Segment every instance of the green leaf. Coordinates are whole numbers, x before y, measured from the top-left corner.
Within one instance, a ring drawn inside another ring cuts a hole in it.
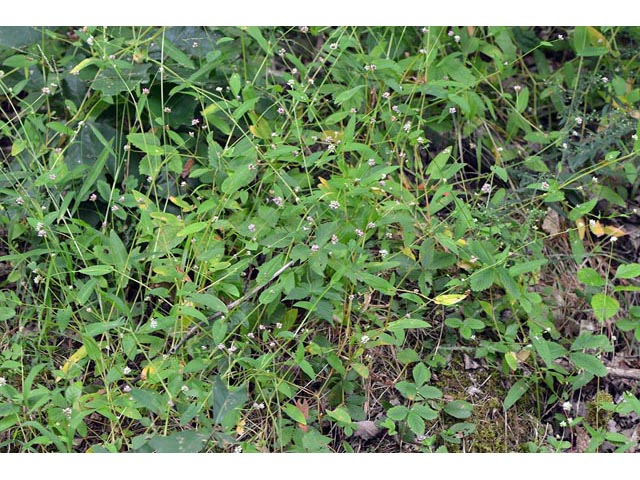
[[[336,96],[334,101],[339,105],[343,104],[357,95],[365,88],[365,85],[360,85],[345,91],[341,93]]]
[[[307,425],[307,420],[301,410],[296,407],[295,405],[291,404],[286,404],[283,410],[286,414],[292,419],[296,422],[303,425]]]
[[[591,305],[594,311],[594,314],[599,321],[603,322],[613,317],[619,310],[619,302],[615,299],[607,295],[600,293],[593,295],[591,302]]]
[[[79,270],[79,273],[90,276],[100,276],[108,274],[114,271],[113,267],[109,265],[96,265],[88,267]]]
[[[241,86],[241,79],[239,74],[237,73],[233,73],[230,78],[229,81],[229,85],[232,92],[234,96],[238,96],[240,92]]]
[[[195,222],[178,231],[176,235],[179,237],[184,237],[197,232],[206,229],[210,222]]]
[[[159,139],[150,133],[132,133],[127,136],[127,140],[141,151],[149,155],[161,155],[164,153],[164,149],[160,145]]]
[[[257,169],[250,169],[247,165],[230,174],[223,182],[221,186],[221,191],[226,194],[229,195],[233,194],[241,188],[246,186],[254,180],[257,174]]]
[[[591,200],[578,205],[572,209],[569,215],[569,219],[574,222],[575,222],[581,217],[592,211],[595,207],[598,201],[597,197]]]
[[[465,294],[443,294],[439,295],[433,299],[434,303],[439,305],[450,306],[458,303],[465,299],[469,295]]]
[[[429,421],[437,419],[439,415],[437,411],[424,404],[417,404],[412,407],[411,411],[418,414],[425,420]]]
[[[417,329],[428,328],[432,325],[425,321],[420,319],[410,318],[404,318],[402,319],[391,322],[387,325],[387,330],[394,330]]]
[[[606,335],[595,335],[589,331],[585,331],[578,336],[573,342],[571,346],[571,351],[578,351],[586,349],[600,349],[604,351],[613,351],[613,347]],[[615,324],[619,327],[619,321]]]
[[[620,265],[617,269],[615,276],[615,278],[628,279],[640,277],[640,264],[635,263]]]
[[[262,265],[259,270],[256,279],[256,283],[259,285],[263,285],[269,282],[277,271],[284,266],[285,262],[285,253],[280,253]]]
[[[427,399],[433,399],[442,398],[443,394],[439,388],[432,386],[428,385],[424,385],[418,389],[418,393],[422,398]]]
[[[390,408],[387,412],[387,416],[392,419],[398,421],[404,420],[408,414],[409,410],[406,406],[401,405],[399,406],[395,406]]]
[[[584,370],[586,372],[595,375],[599,377],[603,377],[607,375],[607,370],[602,361],[595,357],[596,356],[586,354],[581,352],[572,352],[570,355],[570,359],[574,364],[577,367]]]
[[[412,410],[408,414],[406,418],[407,424],[412,431],[417,435],[423,435],[426,427],[423,418],[418,414]]]
[[[490,288],[493,284],[495,280],[496,276],[494,268],[485,268],[475,272],[469,277],[471,289],[475,292],[481,291]]]
[[[342,407],[337,407],[334,411],[328,410],[327,415],[337,421],[343,423],[347,424],[351,424],[352,420],[350,415],[346,409]]]
[[[186,431],[176,432],[168,436],[164,436],[156,435],[147,442],[154,450],[155,453],[198,453],[202,451],[207,441],[207,436],[201,433],[190,430]]]
[[[523,378],[514,383],[508,391],[503,403],[503,408],[505,412],[514,405],[528,390],[530,386],[529,382]]]
[[[406,398],[410,400],[415,400],[417,395],[417,389],[415,384],[411,382],[405,381],[401,381],[396,384],[396,389]]]
[[[215,375],[213,383],[212,410],[213,417],[212,419],[215,424],[221,424],[227,416],[232,413],[243,405],[247,398],[246,390],[243,386],[233,390],[229,390],[225,384],[221,379],[219,375]]]
[[[514,265],[509,268],[509,273],[512,277],[516,277],[526,273],[535,272],[539,272],[541,267],[548,263],[548,259],[541,259],[539,260],[534,260],[526,262],[520,263]]]
[[[445,413],[455,418],[464,419],[470,417],[472,412],[472,406],[469,402],[462,400],[455,400],[448,402],[444,409]]]
[[[585,268],[581,269],[577,272],[577,276],[579,280],[586,285],[598,287],[605,285],[605,280],[601,276],[594,268]]]
[[[217,296],[210,294],[191,293],[188,298],[196,304],[203,305],[216,312],[228,313],[228,308]]]
[[[412,375],[416,385],[423,385],[428,382],[431,377],[431,373],[429,369],[423,362],[416,364],[412,371]]]

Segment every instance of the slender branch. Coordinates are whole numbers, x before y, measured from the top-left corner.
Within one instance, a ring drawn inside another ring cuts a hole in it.
[[[232,310],[239,306],[242,303],[254,296],[281,275],[285,271],[293,265],[294,261],[288,261],[285,265],[275,272],[272,276],[266,283],[257,286],[244,295],[226,306],[228,311]],[[186,334],[175,346],[170,349],[170,354],[174,354],[191,338],[195,335],[198,329],[202,327],[202,323],[197,323],[188,330]],[[223,312],[218,311],[208,317],[206,323],[208,324],[220,317],[223,316]]]

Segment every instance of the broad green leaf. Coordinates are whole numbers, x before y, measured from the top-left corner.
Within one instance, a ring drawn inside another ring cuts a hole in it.
[[[391,322],[387,325],[387,329],[390,330],[419,329],[432,327],[430,326],[432,325],[425,321],[420,319],[410,318],[405,318]]]
[[[629,264],[620,265],[617,269],[615,276],[615,278],[628,279],[640,277],[640,264],[636,263],[631,263]]]
[[[351,424],[352,420],[350,415],[346,409],[342,407],[337,407],[336,409],[327,411],[327,415],[337,421],[342,423]]]
[[[79,270],[79,273],[90,276],[100,276],[108,274],[114,271],[114,268],[110,265],[96,265],[88,267]]]
[[[401,405],[395,406],[390,408],[387,412],[387,416],[392,419],[398,421],[404,420],[408,414],[409,410],[406,406]]]
[[[526,393],[530,386],[529,382],[523,378],[514,383],[508,391],[503,403],[503,408],[505,412],[510,408]]]
[[[167,436],[163,436],[157,435],[151,438],[147,443],[153,448],[155,453],[198,453],[202,451],[206,444],[207,440],[207,435],[191,430],[172,433]]]
[[[506,353],[504,357],[507,364],[511,370],[512,371],[513,371],[517,370],[518,364],[516,353],[512,351]]]
[[[212,310],[217,312],[219,311],[224,313],[228,313],[228,307],[216,296],[211,294],[191,293],[188,298],[196,304],[205,306]]]
[[[241,188],[246,186],[254,180],[257,174],[257,169],[250,169],[247,165],[231,173],[223,182],[221,186],[221,191],[226,194],[229,195],[233,194]]]
[[[496,276],[494,268],[485,268],[475,272],[469,277],[471,289],[475,292],[481,291],[490,288],[493,284],[495,280]]]
[[[472,412],[472,406],[469,402],[462,400],[455,400],[448,402],[444,409],[445,413],[455,418],[462,419],[468,418]]]
[[[307,425],[307,420],[304,415],[302,411],[292,404],[287,404],[283,409],[286,414],[292,419],[296,422],[303,425]]]
[[[578,220],[581,217],[592,211],[595,207],[598,201],[597,197],[589,201],[580,204],[573,208],[569,214],[569,219],[574,222]]]
[[[534,260],[526,262],[515,264],[509,268],[509,276],[516,277],[526,273],[535,272],[539,272],[541,267],[548,263],[548,259],[542,259],[538,260]]]
[[[417,389],[415,384],[411,382],[405,381],[401,381],[396,384],[396,389],[406,398],[410,400],[415,400],[417,395]]]
[[[591,304],[594,314],[599,321],[603,322],[615,316],[619,310],[620,306],[618,301],[612,297],[601,293],[597,293],[592,297]]]
[[[243,405],[247,398],[246,388],[240,387],[230,391],[221,379],[219,375],[215,375],[213,383],[212,410],[214,424],[221,424],[227,416],[235,411]]]
[[[412,410],[408,414],[406,419],[408,427],[417,435],[423,435],[425,431],[426,426],[423,418],[417,413]]]
[[[585,268],[581,269],[577,272],[577,276],[580,281],[586,285],[597,287],[605,285],[605,281],[597,271],[592,268]]]
[[[580,352],[572,352],[570,355],[570,359],[574,364],[577,367],[584,370],[588,373],[595,375],[599,377],[603,377],[607,375],[607,370],[601,360],[592,355],[587,354]]]
[[[431,377],[431,373],[428,367],[424,363],[420,362],[414,366],[412,373],[413,378],[417,386],[423,385],[428,382]]]
[[[141,151],[149,155],[158,156],[156,155],[161,155],[164,153],[164,149],[160,146],[160,142],[157,137],[150,133],[132,133],[127,136],[127,140]]]
[[[450,306],[458,303],[465,299],[469,294],[443,294],[438,296],[433,299],[434,303],[441,305]]]
[[[196,222],[187,226],[181,230],[177,232],[176,236],[181,237],[187,236],[189,235],[205,229],[211,223],[207,222]]]
[[[416,413],[424,419],[428,421],[434,420],[438,418],[439,414],[437,411],[424,404],[417,404],[412,407],[412,412]]]

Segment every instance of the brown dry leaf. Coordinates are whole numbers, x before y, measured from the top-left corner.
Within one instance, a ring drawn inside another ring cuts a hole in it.
[[[586,430],[580,426],[575,427],[576,440],[576,444],[574,450],[577,453],[584,453],[588,449],[590,441],[590,437]]]
[[[381,430],[373,421],[367,420],[355,422],[357,427],[352,436],[358,437],[364,440],[370,440],[374,438],[380,434]]]
[[[188,158],[184,165],[181,173],[181,177],[184,179],[188,178],[190,174],[190,172],[194,164],[195,163],[193,158]]]
[[[545,217],[542,224],[542,229],[546,232],[552,235],[558,234],[561,230],[560,223],[560,219],[558,214],[554,209],[549,208]]]
[[[481,365],[470,357],[469,355],[465,354],[463,354],[464,366],[465,370],[471,370],[476,369],[481,367]]]
[[[526,361],[530,355],[531,354],[531,350],[526,349],[528,350],[521,350],[515,354],[518,361],[518,363],[522,363]]]

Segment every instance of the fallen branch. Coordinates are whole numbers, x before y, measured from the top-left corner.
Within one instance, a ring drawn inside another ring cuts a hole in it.
[[[242,303],[255,295],[276,279],[294,263],[294,261],[290,261],[275,272],[271,278],[264,284],[256,286],[249,292],[226,306],[228,311],[232,310],[239,306]],[[197,323],[189,329],[186,334],[175,346],[170,349],[170,354],[174,354],[191,338],[195,335],[199,328],[203,327],[203,323]],[[220,317],[223,316],[223,312],[218,311],[208,317],[206,323],[208,324]]]

